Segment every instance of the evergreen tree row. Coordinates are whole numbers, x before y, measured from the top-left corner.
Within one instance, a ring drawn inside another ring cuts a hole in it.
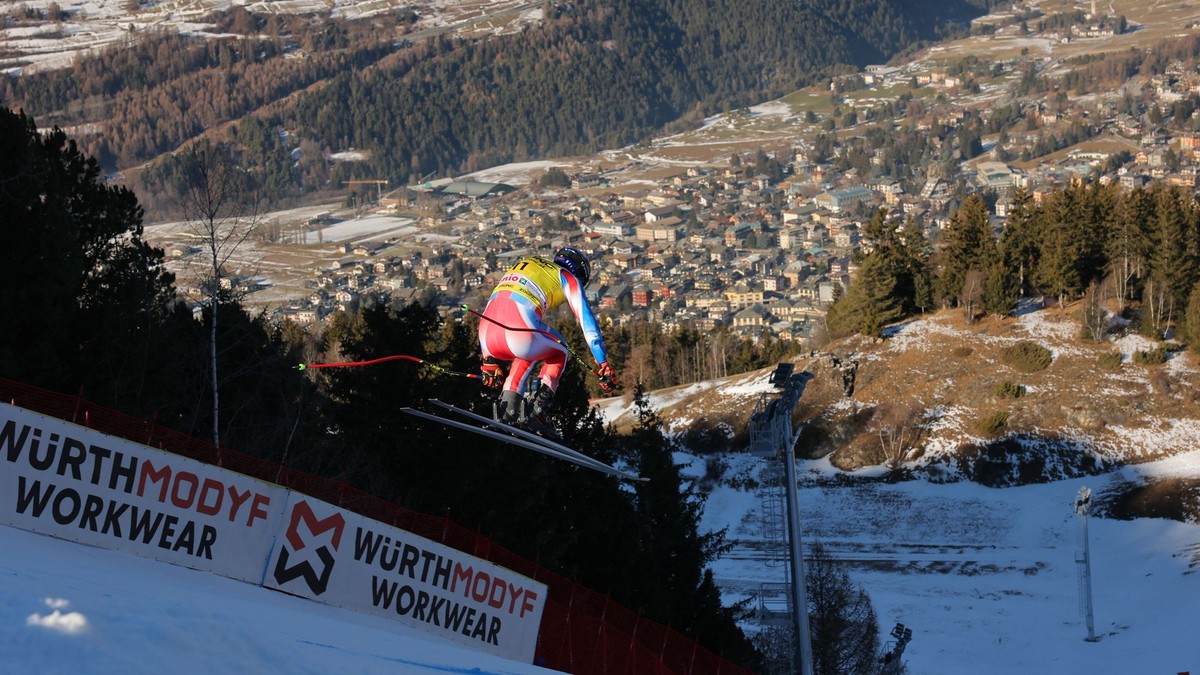
[[[622,373],[624,380],[639,383],[651,390],[718,378],[728,374],[742,373],[773,365],[797,349],[795,344],[768,336],[757,341],[734,334],[724,325],[707,332],[685,326],[667,332],[660,323],[649,321],[635,321],[630,323],[606,328],[605,338],[611,363]],[[570,331],[569,326],[563,326],[563,331]]]
[[[961,308],[970,322],[985,314],[1004,315],[1014,310],[1021,297],[1048,296],[1063,305],[1087,295],[1098,304],[1113,302],[1117,313],[1133,312],[1142,333],[1160,339],[1173,327],[1177,336],[1195,345],[1200,332],[1200,254],[1200,208],[1189,191],[1162,183],[1122,192],[1115,184],[1077,182],[1047,194],[1039,204],[1024,190],[1017,191],[998,236],[983,197],[972,195],[952,214],[935,251],[912,220],[900,226],[881,209],[864,229],[871,249],[859,258],[859,271],[846,293],[833,304],[827,318],[831,330],[857,332],[878,338],[887,324],[938,306]]]

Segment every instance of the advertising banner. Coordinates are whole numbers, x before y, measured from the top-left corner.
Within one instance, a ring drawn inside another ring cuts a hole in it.
[[[258,584],[275,535],[280,529],[287,490],[274,485],[0,402],[0,523],[65,539],[135,554]]]
[[[412,627],[475,649],[531,664],[548,588],[544,584],[451,548],[308,497],[291,492],[285,510],[284,529],[269,560],[264,585],[324,603],[396,619]]]

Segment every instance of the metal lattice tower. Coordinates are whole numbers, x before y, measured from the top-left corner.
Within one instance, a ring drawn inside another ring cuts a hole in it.
[[[783,490],[786,500],[782,522],[786,525],[788,543],[790,612],[794,627],[795,651],[793,662],[799,675],[812,675],[812,658],[804,565],[802,549],[795,459],[793,449],[799,437],[798,433],[793,434],[791,417],[807,383],[813,376],[807,371],[793,376],[794,364],[780,363],[770,377],[771,383],[780,390],[774,398],[764,394],[760,399],[749,421],[751,453],[769,460],[778,460],[784,473]]]
[[[759,492],[761,518],[760,523],[763,542],[763,556],[767,566],[776,567],[786,564],[788,555],[785,506],[786,502],[784,471],[777,463],[771,463],[760,474],[762,482]]]

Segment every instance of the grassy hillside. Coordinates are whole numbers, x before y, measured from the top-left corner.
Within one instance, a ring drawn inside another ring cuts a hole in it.
[[[1115,325],[1107,343],[1081,341],[1073,307],[1037,309],[1029,305],[1016,316],[967,325],[959,312],[943,312],[895,326],[878,342],[855,336],[793,359],[798,368],[815,374],[795,411],[795,422],[805,424],[796,453],[807,458],[824,457],[841,472],[919,478],[936,482],[968,480],[991,486],[1037,483],[1107,471],[1122,465],[1164,459],[1200,445],[1200,365],[1194,352],[1166,350],[1163,364],[1143,363],[1161,346]],[[770,370],[655,393],[651,399],[683,443],[701,448],[743,450],[747,444],[746,423],[758,399],[774,390],[767,381]],[[1200,481],[1176,478],[1157,480],[1150,478],[1113,497],[1113,514],[1200,521]],[[630,421],[620,400],[605,403],[606,415],[619,427]],[[1042,347],[1051,359],[1043,369],[1020,354],[1041,351],[1030,347]]]

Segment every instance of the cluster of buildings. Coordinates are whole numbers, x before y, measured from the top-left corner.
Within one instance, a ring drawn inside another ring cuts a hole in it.
[[[877,192],[860,186],[811,193],[806,181],[773,182],[729,169],[716,171],[696,168],[685,171],[655,188],[630,193],[592,187],[585,196],[572,189],[544,190],[534,194],[494,184],[476,184],[470,190],[485,196],[466,202],[458,197],[445,199],[448,209],[441,217],[421,219],[422,231],[452,231],[454,235],[418,246],[404,237],[370,245],[346,245],[336,268],[318,272],[311,295],[279,311],[281,315],[304,324],[314,322],[370,294],[405,300],[433,290],[447,313],[469,298],[482,302],[505,268],[525,255],[550,255],[560,246],[573,245],[590,255],[594,279],[585,292],[595,313],[619,323],[637,320],[658,321],[666,331],[684,325],[707,332],[722,327],[754,339],[766,335],[789,340],[806,340],[823,314],[822,306],[835,298],[835,287],[848,284],[852,255],[861,243],[860,220],[846,213],[849,208],[876,202]]]

